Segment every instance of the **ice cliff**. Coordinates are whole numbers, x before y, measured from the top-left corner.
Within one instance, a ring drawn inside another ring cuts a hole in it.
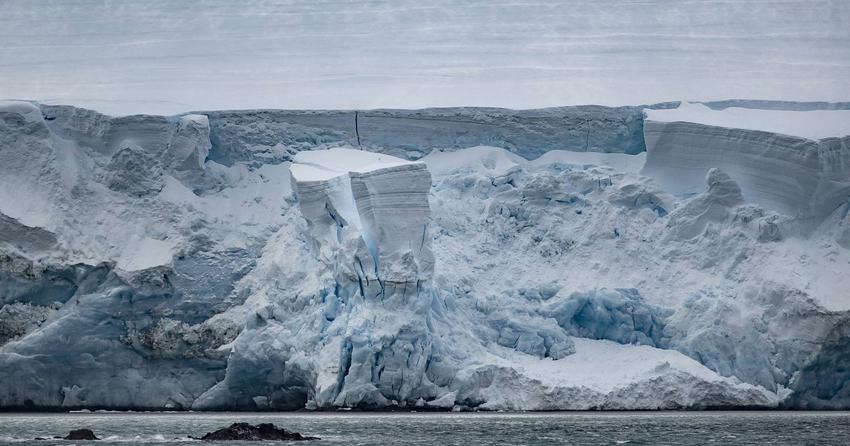
[[[424,163],[412,163],[390,156],[342,148],[303,152],[295,156],[290,170],[299,207],[308,224],[315,248],[330,267],[338,270],[347,266],[352,268],[343,273],[346,279],[355,276],[364,296],[363,282],[369,287],[379,286],[381,291],[375,295],[383,297],[396,291],[386,287],[409,286],[418,287],[421,282],[431,280],[434,262],[430,247],[428,194],[431,184],[431,177]]]
[[[71,107],[4,101],[0,109],[0,408],[226,409],[263,410],[365,408],[536,410],[738,407],[850,408],[847,337],[850,318],[850,200],[845,195],[848,148],[842,137],[792,140],[776,133],[695,122],[645,121],[638,108],[585,107],[514,112],[492,109],[354,112],[200,112],[173,117],[143,116],[111,117]]]
[[[847,203],[850,189],[850,110],[814,110],[802,112],[737,108],[714,111],[701,104],[684,104],[679,108],[668,110],[651,110],[644,126],[648,159],[643,173],[655,177],[666,189],[681,194],[698,192],[701,187],[699,179],[712,167],[722,168],[736,179],[747,199],[784,214],[814,220],[815,224]]]

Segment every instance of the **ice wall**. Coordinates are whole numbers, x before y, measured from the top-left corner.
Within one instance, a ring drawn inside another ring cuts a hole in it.
[[[588,152],[613,152],[633,154],[644,152],[642,107],[575,106],[532,110],[514,110],[476,107],[411,110],[323,111],[288,111],[278,110],[201,112],[209,116],[213,143],[210,159],[227,164],[237,161],[250,160],[265,162],[289,160],[296,151],[310,147],[345,144],[408,159],[417,159],[436,149],[457,149],[481,145],[501,147],[528,159],[533,159],[552,149]],[[653,108],[674,107],[676,103],[649,105]]]
[[[273,203],[283,202],[279,192],[290,186],[285,168],[265,181],[284,186],[271,195],[249,185],[259,181],[260,171],[222,170],[205,162],[210,143],[207,117],[193,114],[176,117],[140,116],[113,118],[91,111],[62,106],[36,107],[29,103],[7,102],[0,104],[0,296],[0,375],[4,376],[0,399],[4,407],[35,408],[79,407],[92,404],[116,408],[184,408],[221,378],[226,364],[214,348],[231,341],[242,328],[228,320],[208,321],[221,307],[241,272],[256,257],[257,241],[274,221]],[[245,187],[235,186],[237,177]]]
[[[393,111],[386,121],[415,122],[415,127],[381,125],[388,147],[365,145],[360,113],[255,111],[113,118],[82,109],[15,102],[0,107],[0,253],[0,406],[7,408],[217,409],[278,410],[327,408],[536,409],[645,409],[726,406],[848,407],[842,372],[847,356],[846,329],[850,220],[841,207],[814,230],[800,231],[800,217],[772,211],[748,196],[748,184],[724,168],[706,168],[690,196],[678,194],[639,172],[648,154],[550,151],[568,131],[557,126],[573,112],[466,110],[449,125],[422,111]],[[816,159],[823,191],[840,191],[846,175],[846,139],[820,140]],[[775,177],[794,166],[778,152],[762,162],[751,152],[747,166]],[[613,130],[612,147],[621,152],[620,113],[604,114],[590,127]],[[518,146],[455,148],[499,132]],[[459,121],[477,113],[498,130],[477,133]],[[430,151],[419,163],[386,154],[399,152],[413,158]],[[545,149],[546,155],[529,162],[526,157]]]
[[[682,195],[694,194],[702,188],[702,179],[708,170],[715,167],[727,172],[741,187],[744,198],[781,213],[818,222],[845,205],[850,199],[850,138],[850,111],[769,111],[729,108],[721,112],[694,105],[668,111],[651,111],[644,125],[647,158],[643,173],[654,177],[669,191]]]

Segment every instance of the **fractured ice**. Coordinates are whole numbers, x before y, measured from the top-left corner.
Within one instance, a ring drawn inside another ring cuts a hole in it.
[[[686,122],[646,121],[638,108],[580,107],[519,112],[491,109],[381,111],[365,117],[349,112],[204,112],[173,117],[131,116],[115,118],[71,107],[5,101],[0,109],[0,408],[279,409],[307,408],[638,409],[747,406],[811,408],[850,406],[848,335],[850,324],[850,233],[847,137],[839,134],[817,140],[749,128],[728,128],[699,115]],[[820,104],[733,102],[758,114],[758,107],[811,108]],[[498,130],[484,131],[481,122],[498,123]]]

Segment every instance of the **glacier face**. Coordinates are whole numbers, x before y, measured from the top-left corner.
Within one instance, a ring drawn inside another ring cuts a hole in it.
[[[208,112],[171,117],[137,116],[113,118],[77,108],[9,102],[0,104],[0,377],[0,407],[288,410],[344,407],[519,410],[696,408],[742,406],[818,408],[850,406],[846,379],[850,245],[849,200],[817,221],[775,208],[752,193],[751,183],[705,144],[704,125],[688,139],[674,134],[667,170],[653,172],[653,129],[646,125],[648,153],[635,154],[626,142],[585,152],[557,150],[556,140],[576,129],[558,130],[551,116],[585,111],[572,109],[518,112],[466,109],[462,112],[502,127],[501,147],[475,146],[487,134],[473,121],[466,137],[460,123],[431,119],[437,111],[384,111],[384,124],[371,129],[348,112]],[[794,157],[757,158],[765,132],[726,129],[740,134],[748,175],[782,183],[771,166]],[[847,146],[838,144],[816,164],[840,183]],[[799,198],[810,203],[835,195],[816,187]],[[602,117],[589,125],[603,133],[620,125]],[[678,164],[688,173],[667,184]],[[363,141],[380,134],[387,146]]]
[[[701,179],[711,167],[722,168],[740,184],[747,199],[775,211],[817,224],[847,203],[850,192],[850,124],[850,111],[843,110],[794,112],[773,110],[769,111],[732,107],[718,112],[698,104],[684,104],[678,108],[669,110],[648,110],[649,115],[643,126],[648,156],[643,172],[653,177],[668,190],[680,194],[695,193],[702,189]]]

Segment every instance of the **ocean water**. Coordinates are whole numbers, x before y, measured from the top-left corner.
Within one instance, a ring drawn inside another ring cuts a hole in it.
[[[285,414],[251,413],[136,413],[0,414],[0,445],[15,444],[63,445],[93,443],[56,440],[34,441],[35,437],[62,435],[75,428],[91,428],[102,440],[97,445],[162,444],[199,444],[186,436],[198,436],[234,422],[269,422],[306,435],[317,436],[322,440],[303,444],[334,445],[464,445],[693,445],[702,444],[735,445],[850,445],[850,412],[691,412],[539,413],[337,413],[289,413]]]

